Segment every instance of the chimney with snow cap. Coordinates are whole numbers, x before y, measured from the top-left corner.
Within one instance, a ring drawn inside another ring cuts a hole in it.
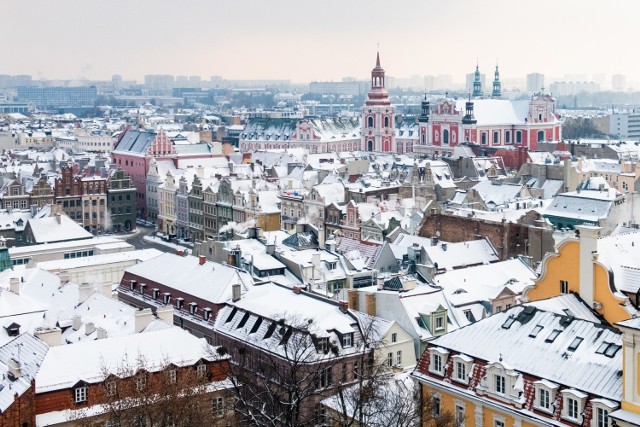
[[[202,255],[200,255],[199,258],[199,265],[204,265],[206,262],[206,256]]]

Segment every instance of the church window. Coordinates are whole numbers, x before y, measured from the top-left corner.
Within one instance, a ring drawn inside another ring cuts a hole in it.
[[[389,127],[389,117],[385,117],[384,120],[384,127],[387,128]]]
[[[483,144],[487,144],[487,134],[486,132],[482,132],[481,135],[481,143]]]
[[[499,132],[494,132],[493,135],[493,144],[498,144],[499,142]]]
[[[374,118],[371,116],[369,116],[367,120],[367,127],[371,128],[374,127]]]
[[[544,131],[538,131],[537,135],[537,139],[539,143],[540,142],[544,141],[545,135],[544,136]]]
[[[443,144],[448,145],[449,143],[449,131],[445,129],[442,133],[443,140]]]

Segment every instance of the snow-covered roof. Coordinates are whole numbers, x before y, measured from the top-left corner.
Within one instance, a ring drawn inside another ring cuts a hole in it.
[[[240,284],[242,292],[247,292],[253,283],[250,274],[233,267],[208,261],[200,264],[198,257],[190,256],[181,256],[171,253],[167,253],[128,268],[126,272],[141,278],[141,283],[147,279],[212,303],[222,303],[232,297],[232,284]]]
[[[4,414],[9,407],[13,404],[17,397],[21,396],[30,388],[38,370],[48,350],[48,346],[42,341],[29,334],[23,333],[0,347],[0,413]],[[16,379],[10,377],[8,366],[11,360],[18,362],[22,371],[22,375]]]
[[[430,246],[424,248],[431,262],[436,265],[438,270],[451,270],[462,267],[483,264],[488,264],[499,260],[499,257],[495,249],[487,239],[472,240],[464,242],[450,243],[441,243],[435,246]]]
[[[622,368],[621,333],[615,329],[580,319],[574,319],[529,307],[518,306],[507,311],[499,313],[434,339],[431,345],[462,353],[489,363],[501,361],[516,371],[595,395],[616,401],[622,401],[622,377],[618,374]],[[568,348],[575,344],[577,338],[583,338],[573,350]],[[556,338],[554,332],[558,331]]]
[[[29,219],[28,223],[34,238],[34,243],[50,243],[94,238],[94,236],[77,223],[64,214],[60,214],[51,217],[41,218],[35,218]]]
[[[120,374],[124,366],[134,370],[143,369],[148,372],[158,371],[171,364],[178,366],[190,366],[203,359],[208,360],[216,360],[216,351],[203,340],[178,327],[130,335],[126,335],[78,343],[73,345],[63,345],[50,348],[36,376],[36,393],[40,393],[69,388],[81,381],[95,383],[104,380],[106,374]]]

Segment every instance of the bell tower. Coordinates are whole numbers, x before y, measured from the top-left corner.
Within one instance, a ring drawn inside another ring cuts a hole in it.
[[[479,66],[477,63],[474,76],[473,89],[473,97],[480,97],[483,95],[482,86],[481,76],[479,70]]]
[[[380,63],[379,51],[377,54],[375,67],[371,70],[371,87],[365,104],[362,109],[362,115],[361,150],[366,151],[396,152],[395,141],[394,107],[391,105],[385,85],[385,72]]]
[[[501,93],[501,84],[499,74],[498,64],[496,67],[494,75],[493,87],[492,94],[492,98],[499,98],[502,96]]]
[[[424,98],[421,104],[421,114],[418,119],[420,138],[419,145],[426,145],[430,143],[430,138],[429,125],[430,105],[425,92]]]

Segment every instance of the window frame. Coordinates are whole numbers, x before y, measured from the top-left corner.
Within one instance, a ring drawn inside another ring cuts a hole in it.
[[[88,388],[86,385],[82,386],[81,386],[74,388],[74,402],[77,404],[84,403],[88,401]]]

